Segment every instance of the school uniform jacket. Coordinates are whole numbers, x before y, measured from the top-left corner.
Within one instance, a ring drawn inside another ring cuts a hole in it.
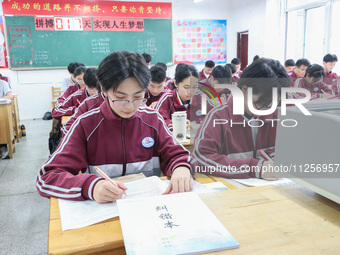
[[[199,73],[200,78],[199,79],[199,80],[203,80],[207,79],[211,77],[211,74],[208,75],[208,77],[205,75],[204,70],[203,68]]]
[[[329,89],[327,85],[321,81],[313,85],[314,86],[309,85],[305,79],[306,78],[301,78],[296,80],[295,85],[296,88],[303,88],[308,90],[311,94],[311,100],[319,98],[323,97],[322,96],[322,94],[326,93],[333,94],[333,90]],[[293,98],[303,98],[306,96],[302,93],[294,93],[292,94]]]
[[[82,102],[87,98],[89,97],[88,92],[87,94],[86,88],[78,90],[71,95],[61,104],[55,107],[52,111],[52,117],[58,119],[59,119],[63,116],[69,116],[73,115],[76,109],[80,104]]]
[[[76,83],[67,88],[67,90],[58,98],[56,102],[56,106],[58,106],[62,104],[67,98],[75,92],[81,89],[79,85],[79,84]]]
[[[339,95],[340,87],[340,77],[339,77],[333,81],[332,85],[332,89],[335,95]]]
[[[294,71],[294,68],[292,71],[287,74],[290,76],[291,80],[291,87],[295,87],[296,81],[298,79],[303,77],[297,77],[297,76]]]
[[[150,90],[146,90],[145,94],[145,98],[147,98],[147,100],[146,105],[149,106],[154,102],[156,102],[160,99],[162,95],[168,92],[170,92],[170,90],[169,90],[165,88],[164,88],[161,93],[157,96],[153,96],[149,91]]]
[[[94,169],[98,167],[110,177],[114,177],[143,172],[147,176],[163,171],[164,175],[171,176],[174,169],[180,166],[190,167],[190,154],[173,136],[167,127],[163,119],[156,110],[148,108],[139,108],[132,118],[126,119],[115,116],[111,109],[107,100],[98,108],[93,109],[78,117],[67,134],[47,162],[40,169],[37,177],[36,186],[41,196],[48,197],[55,197],[73,200],[93,199],[93,189],[96,183],[101,179]],[[83,174],[78,175],[81,170]]]
[[[232,82],[233,82],[237,83],[241,76],[243,72],[244,71],[239,70],[239,71],[235,73],[236,74],[232,76]]]
[[[71,86],[75,85],[75,83],[72,79],[71,77],[67,77],[69,78],[65,78],[62,83],[61,87],[61,91],[64,92]]]
[[[276,128],[276,121],[273,128],[271,121],[264,121],[267,119],[277,119],[277,109],[273,114],[259,117],[265,122],[262,127],[257,127],[257,132],[247,124],[248,119],[241,115],[233,115],[233,97],[231,96],[226,104],[215,108],[208,113],[203,122],[196,133],[193,154],[192,166],[196,172],[209,173],[213,175],[231,178],[245,178],[254,177],[261,178],[262,170],[261,172],[262,165],[265,160],[259,153],[259,149],[263,149],[270,157],[274,157],[274,152]],[[229,122],[226,124],[213,124],[217,119]],[[225,171],[210,171],[209,169],[218,169],[218,166]],[[256,121],[252,120],[250,124],[255,127]]]
[[[62,136],[65,136],[70,128],[71,126],[78,117],[84,113],[90,110],[98,107],[105,101],[105,97],[103,93],[102,92],[94,95],[85,99],[79,106],[75,111],[71,118],[63,125],[61,129],[62,133]]]
[[[166,80],[166,84],[165,82],[164,88],[170,91],[172,91],[176,89],[176,87],[174,83],[174,79],[171,79],[167,81]]]
[[[327,85],[332,85],[334,81],[338,78],[338,75],[335,73],[331,71],[332,72],[327,73],[326,71],[326,74],[324,78],[324,83]]]

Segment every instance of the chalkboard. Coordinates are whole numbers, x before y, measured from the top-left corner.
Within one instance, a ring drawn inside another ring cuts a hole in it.
[[[9,51],[9,61],[11,69],[29,69],[58,68],[67,67],[70,62],[80,62],[88,66],[97,66],[103,58],[112,52],[119,50],[126,50],[141,53],[148,52],[152,57],[152,63],[161,62],[167,63],[172,62],[172,27],[170,19],[144,19],[144,31],[58,31],[52,30],[48,31],[35,29],[34,16],[6,16],[5,18],[7,43]]]

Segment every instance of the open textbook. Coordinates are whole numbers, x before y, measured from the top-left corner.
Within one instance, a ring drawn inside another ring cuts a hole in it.
[[[126,253],[132,255],[142,255],[146,254],[150,255],[191,254],[198,254],[224,250],[238,248],[239,244],[199,197],[196,193],[191,192],[189,193],[180,193],[154,197],[144,197],[121,200],[117,200]]]
[[[91,200],[79,201],[74,201],[58,199],[62,228],[63,231],[87,226],[112,218],[119,216],[116,202],[103,204],[99,204],[95,201]],[[146,178],[145,179],[143,174],[143,178],[135,181],[125,182],[126,178],[122,180],[127,188],[126,194],[120,199],[124,199],[138,197],[159,196],[165,191],[170,181],[163,181],[158,177],[154,176]],[[194,189],[193,191],[197,193],[202,193],[215,192],[219,190],[228,190],[222,183],[215,183],[214,187],[210,187],[200,184],[195,181]]]

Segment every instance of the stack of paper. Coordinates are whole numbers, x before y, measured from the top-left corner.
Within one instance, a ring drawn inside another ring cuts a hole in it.
[[[238,248],[239,244],[203,202],[196,193],[180,193],[168,195],[144,198],[139,198],[120,200],[117,201],[119,210],[121,224],[126,252],[128,254],[140,255],[177,254],[198,254],[236,248]]]

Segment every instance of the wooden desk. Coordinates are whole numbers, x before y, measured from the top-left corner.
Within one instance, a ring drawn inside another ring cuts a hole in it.
[[[72,116],[62,116],[61,124],[64,125],[71,117]]]
[[[199,195],[217,217],[221,221],[240,244],[239,249],[213,253],[217,254],[338,254],[340,239],[340,205],[322,197],[317,194],[298,185],[291,185],[278,187],[270,186],[258,187],[217,192]],[[50,214],[48,254],[125,254],[123,238],[118,217],[84,228],[62,232],[57,199],[51,199]]]
[[[13,125],[14,131],[16,135],[16,140],[17,142],[21,141],[19,140],[22,136],[19,113],[18,104],[17,95],[13,95],[12,106],[12,107],[14,114],[13,119],[14,117],[14,121]]]
[[[13,124],[14,123],[12,111],[12,102],[8,102],[10,103],[0,103],[0,144],[7,144],[7,146],[9,153],[9,159],[13,158],[13,154],[15,150],[14,129]]]

